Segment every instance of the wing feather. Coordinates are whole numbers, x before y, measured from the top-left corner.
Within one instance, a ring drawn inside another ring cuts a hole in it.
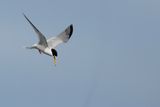
[[[44,35],[33,25],[31,21],[27,18],[25,14],[23,14],[26,19],[30,24],[33,28],[36,33],[37,33],[39,40],[39,44],[44,46],[47,47],[48,46],[47,41]]]
[[[47,40],[48,45],[50,48],[54,48],[60,44],[62,43],[66,43],[70,38],[72,36],[73,30],[73,25],[72,24],[69,26],[61,33],[56,37],[53,37]]]

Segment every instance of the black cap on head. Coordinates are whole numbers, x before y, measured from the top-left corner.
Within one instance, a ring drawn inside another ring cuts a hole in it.
[[[58,55],[57,51],[55,49],[51,49],[52,55],[57,57]]]

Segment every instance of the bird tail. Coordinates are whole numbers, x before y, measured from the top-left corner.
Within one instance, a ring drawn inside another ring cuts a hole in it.
[[[33,46],[29,46],[31,47],[24,47],[27,49],[34,49],[36,47]]]

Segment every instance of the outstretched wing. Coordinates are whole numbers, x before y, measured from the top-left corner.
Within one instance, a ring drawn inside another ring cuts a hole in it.
[[[73,25],[72,24],[69,26],[61,33],[56,37],[53,37],[47,40],[48,45],[50,48],[54,48],[58,45],[62,43],[66,43],[70,38],[73,32]]]
[[[44,46],[47,47],[48,46],[45,36],[33,25],[31,21],[27,18],[25,14],[23,14],[26,19],[30,24],[33,28],[36,33],[37,33],[39,40],[39,44]]]

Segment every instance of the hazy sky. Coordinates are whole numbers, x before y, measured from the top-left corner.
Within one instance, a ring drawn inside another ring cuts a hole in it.
[[[0,107],[160,107],[160,0],[1,0],[0,3],[0,65]],[[65,29],[68,25],[73,24],[74,26],[74,31],[72,36],[68,43],[60,46],[57,49],[59,55],[57,66],[54,66],[52,57],[41,55],[35,50],[27,50],[22,47],[29,46],[38,41],[35,33],[21,13],[25,13],[32,22],[36,25],[39,30],[45,34],[47,38],[55,36]]]

